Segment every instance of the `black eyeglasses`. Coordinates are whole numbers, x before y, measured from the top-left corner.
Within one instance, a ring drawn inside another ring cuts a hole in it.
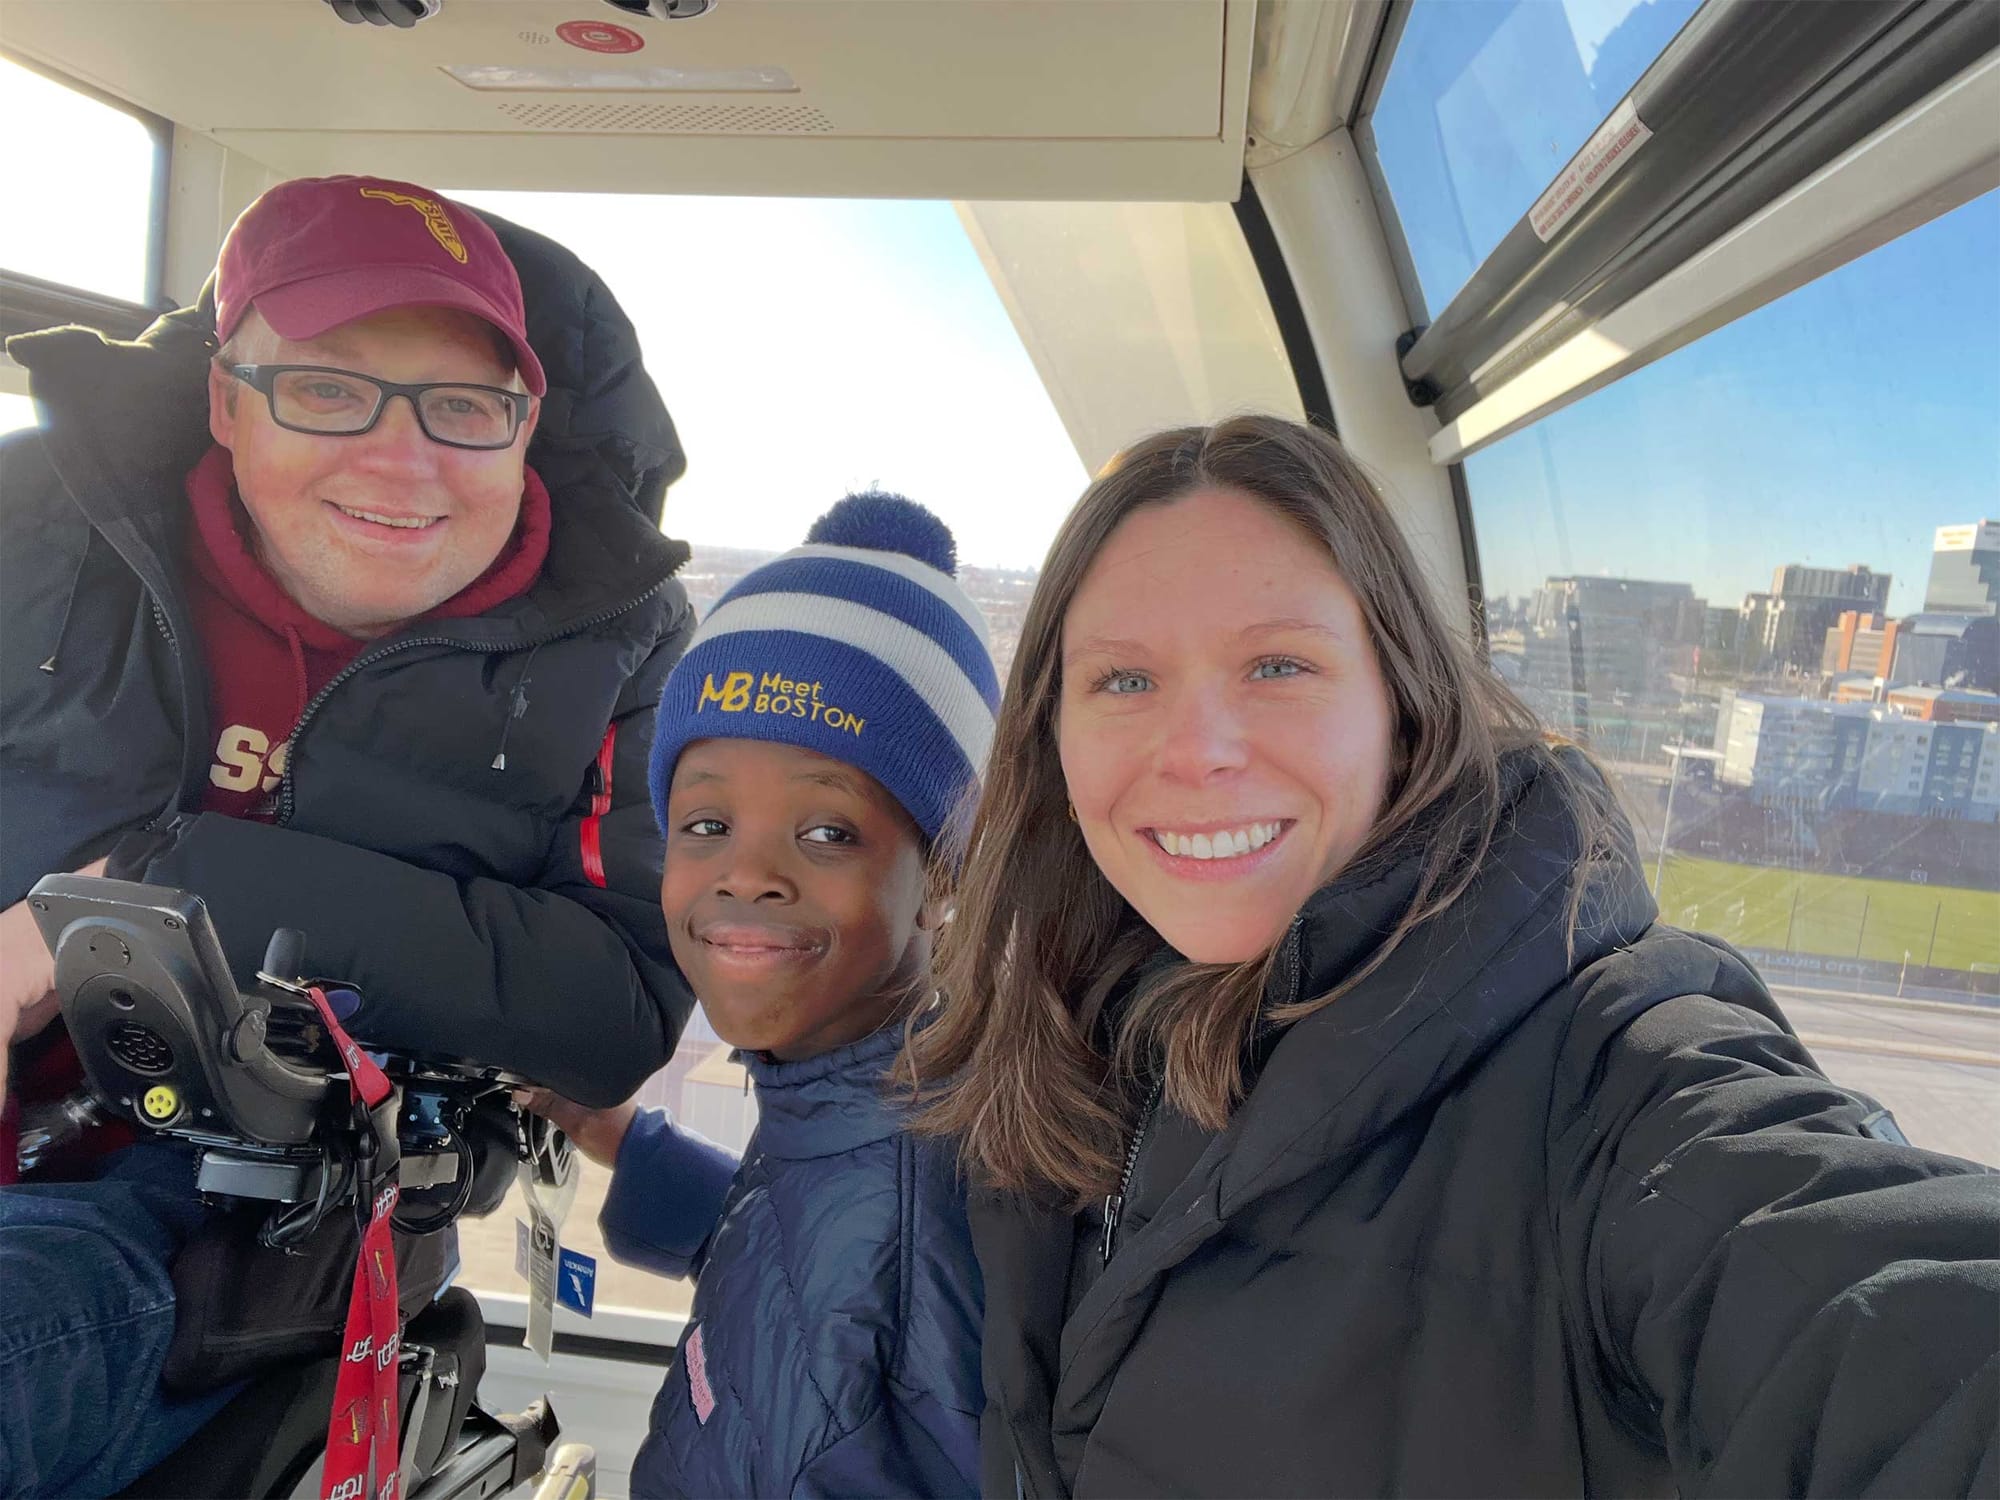
[[[532,408],[532,396],[487,385],[452,383],[401,384],[335,368],[276,364],[224,365],[226,373],[265,395],[274,422],[289,430],[317,435],[351,436],[369,432],[379,421],[390,399],[400,396],[409,400],[424,434],[435,443],[460,448],[486,450],[510,447]]]

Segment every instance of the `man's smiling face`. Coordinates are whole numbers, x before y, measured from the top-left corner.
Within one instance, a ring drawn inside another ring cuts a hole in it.
[[[263,395],[216,367],[210,373],[210,427],[216,441],[231,451],[238,492],[255,528],[257,555],[285,590],[314,617],[359,638],[378,637],[448,600],[480,576],[502,551],[518,521],[525,475],[525,455],[536,417],[532,413],[508,448],[482,451],[445,446],[426,437],[408,400],[392,399],[371,432],[346,437],[302,433],[278,426]],[[279,337],[252,309],[230,343],[235,362],[322,365],[400,383],[457,382],[520,389],[503,341],[489,323],[459,310],[413,307],[370,315],[301,342]]]

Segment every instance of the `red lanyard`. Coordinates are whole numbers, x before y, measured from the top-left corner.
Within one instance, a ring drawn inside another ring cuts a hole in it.
[[[364,1500],[368,1493],[368,1466],[372,1452],[376,1500],[396,1500],[399,1481],[398,1431],[399,1421],[398,1359],[400,1328],[396,1265],[389,1224],[399,1193],[394,1181],[375,1189],[369,1170],[373,1158],[368,1137],[360,1164],[359,1191],[372,1195],[355,1270],[327,1440],[321,1500]],[[313,985],[307,991],[347,1065],[351,1097],[362,1120],[392,1091],[388,1079],[340,1025],[322,988]]]

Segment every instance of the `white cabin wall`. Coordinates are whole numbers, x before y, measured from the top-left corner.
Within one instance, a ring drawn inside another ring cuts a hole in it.
[[[1296,419],[1303,413],[1279,330],[1230,204],[958,203],[958,214],[1088,474],[1094,473],[1121,449],[1159,428],[1215,421],[1246,412],[1271,412]]]
[[[164,286],[167,296],[178,306],[194,302],[215,263],[223,237],[237,216],[261,193],[281,179],[281,174],[241,152],[225,147],[198,131],[176,125],[169,179]]]

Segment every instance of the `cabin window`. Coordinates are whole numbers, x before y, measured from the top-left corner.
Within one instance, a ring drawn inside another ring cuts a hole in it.
[[[673,417],[690,465],[668,494],[663,529],[694,548],[681,580],[703,615],[742,574],[802,540],[813,520],[849,490],[887,488],[932,508],[954,529],[964,582],[990,618],[997,654],[1009,656],[1043,551],[1087,477],[1031,361],[949,203],[677,198],[457,191],[452,196],[557,238],[603,275],[638,330],[647,366]],[[741,1151],[756,1120],[743,1069],[697,1011],[671,1063],[638,1096],[709,1138]],[[595,1223],[609,1174],[587,1162],[563,1243],[599,1257],[598,1302],[685,1315],[693,1287],[618,1265],[603,1254]],[[459,1227],[469,1285],[515,1291],[513,1202],[491,1217]]]
[[[1994,654],[1911,626],[1942,602],[2000,617],[2000,361],[2000,285],[1991,274],[2000,196],[1989,192],[1464,459],[1487,605],[1492,664],[1551,727],[1585,744],[1612,772],[1667,922],[1713,932],[1747,950],[1770,981],[1831,1076],[1883,1098],[1914,1140],[1934,1149],[1991,1160],[2000,1143],[1979,1070],[1947,1065],[1951,1047],[1992,1058],[1991,1028],[1948,1007],[2000,999],[2000,821],[1972,791],[2000,765],[2000,735],[1980,734],[1970,775],[1926,783],[1913,763],[1930,737],[1870,701],[1840,702],[1836,685],[1855,674],[1909,688],[1996,690]],[[1908,1013],[1927,1036],[1908,1057],[1865,1053],[1839,1006],[1899,997],[1947,1004]],[[1964,638],[1993,640],[1989,621]]]
[[[1424,303],[1433,315],[1445,306],[1593,134],[1698,7],[1697,0],[1429,0],[1410,7],[1370,122],[1378,165],[1401,226]]]
[[[171,132],[166,122],[0,55],[0,135],[34,147],[0,153],[0,337],[61,323],[80,323],[128,338],[145,326],[160,295],[165,175]],[[0,355],[0,433],[33,425],[35,416],[23,373]]]
[[[0,131],[17,146],[0,157],[0,262],[0,272],[136,305],[151,304],[158,296],[160,185],[164,122],[0,56]]]

